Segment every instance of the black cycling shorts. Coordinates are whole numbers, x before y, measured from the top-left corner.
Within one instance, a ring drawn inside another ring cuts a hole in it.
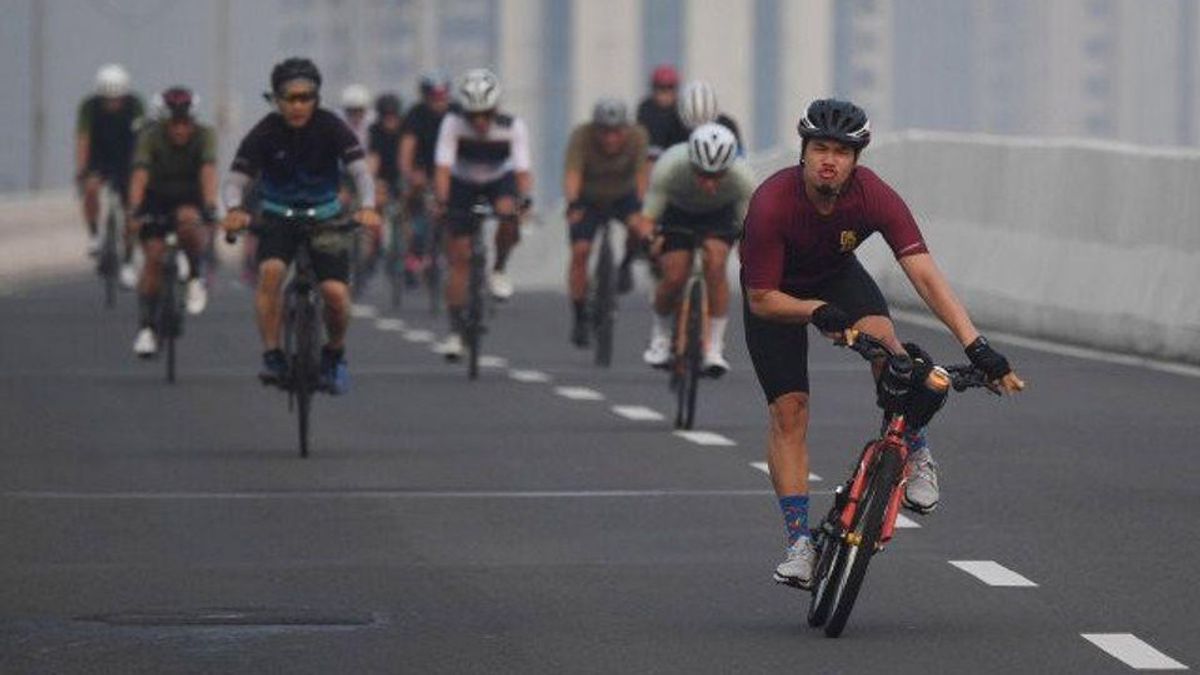
[[[807,356],[808,347],[807,324],[784,323],[771,321],[756,316],[749,310],[748,295],[743,284],[743,309],[746,341],[757,378],[769,404],[783,394],[809,391]],[[791,295],[808,299],[819,299],[835,305],[847,313],[853,322],[867,316],[890,316],[886,301],[873,279],[856,259],[852,258],[850,262],[832,277],[811,290]]]
[[[202,212],[203,197],[197,191],[180,198],[167,198],[147,192],[139,213],[154,217],[154,221],[144,223],[138,233],[139,240],[146,241],[151,239],[162,238],[169,232],[174,231],[177,224],[175,216],[179,206],[191,206]]]
[[[494,181],[482,184],[474,184],[452,177],[446,223],[452,237],[469,236],[476,220],[470,211],[479,200],[485,200],[494,207],[497,201],[503,197],[517,197],[516,174],[510,171]]]
[[[739,238],[738,225],[735,221],[735,213],[733,204],[707,213],[692,214],[668,204],[658,224],[664,231],[662,253],[683,250],[692,251],[696,236],[706,239],[718,239],[732,246]],[[692,235],[682,232],[671,232],[679,229],[691,231]]]
[[[313,236],[310,248],[310,258],[318,281],[336,280],[344,283],[348,282],[350,267],[350,251],[353,233],[347,232],[319,232]],[[257,256],[259,263],[271,259],[278,259],[289,265],[294,258],[301,239],[294,226],[264,213],[262,217],[263,232],[259,233],[257,245]]]
[[[581,200],[583,215],[579,222],[569,226],[569,238],[572,243],[579,241],[591,241],[602,224],[611,220],[617,220],[625,224],[631,215],[640,211],[642,205],[635,192],[631,192],[606,205],[593,204]]]

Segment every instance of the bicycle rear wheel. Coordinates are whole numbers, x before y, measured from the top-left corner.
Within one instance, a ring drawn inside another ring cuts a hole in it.
[[[847,622],[864,580],[868,565],[875,552],[892,492],[895,487],[902,467],[899,454],[887,448],[881,448],[873,466],[869,484],[863,495],[855,524],[843,540],[844,560],[834,582],[832,612],[825,626],[825,635],[832,638],[840,636]]]
[[[468,354],[468,375],[470,380],[475,380],[478,376],[483,316],[483,282],[486,259],[481,247],[482,242],[477,241],[473,243],[470,265],[469,296],[464,337]]]
[[[615,317],[615,289],[614,256],[608,237],[607,226],[600,231],[602,237],[595,272],[595,277],[592,289],[591,318],[596,339],[595,364],[604,367],[610,367],[612,358]]]
[[[699,381],[702,368],[702,343],[703,315],[705,298],[703,284],[697,281],[692,283],[689,292],[686,323],[687,344],[684,353],[685,360],[683,386],[681,393],[684,398],[684,428],[691,430],[694,425]]]
[[[117,247],[117,237],[115,215],[111,213],[105,219],[104,237],[99,266],[104,285],[105,301],[105,308],[114,309],[117,292],[117,282],[119,266]]]
[[[171,261],[164,265],[162,283],[163,289],[160,301],[158,333],[161,339],[165,340],[166,360],[166,381],[173,384],[176,379],[176,342],[178,335],[178,324],[180,320],[179,309],[177,270]]]

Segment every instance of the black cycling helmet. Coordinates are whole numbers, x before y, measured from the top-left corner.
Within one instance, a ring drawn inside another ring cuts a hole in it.
[[[271,91],[277,94],[281,92],[282,88],[287,82],[297,79],[311,80],[319,91],[322,81],[321,73],[313,62],[307,58],[291,57],[275,65],[271,73]]]
[[[401,111],[402,105],[400,98],[395,94],[391,93],[384,93],[377,97],[375,104],[376,113],[380,117],[387,115],[399,115]]]
[[[834,140],[860,151],[869,144],[871,136],[869,119],[862,109],[850,102],[834,99],[818,99],[810,103],[797,126],[797,131],[805,143],[814,138]]]
[[[162,116],[167,119],[178,120],[192,119],[192,110],[195,100],[193,93],[190,89],[182,86],[174,86],[162,92],[161,96],[162,106]]]
[[[448,93],[450,88],[450,82],[448,77],[440,71],[433,70],[422,73],[419,79],[419,91],[422,96],[428,96],[437,90],[443,93]]]

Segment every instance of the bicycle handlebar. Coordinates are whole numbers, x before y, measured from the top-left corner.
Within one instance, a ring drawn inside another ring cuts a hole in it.
[[[331,223],[316,220],[306,217],[281,218],[290,221],[294,224],[288,226],[299,227],[306,230],[310,233],[316,230],[336,232],[352,232],[362,227],[358,221],[351,219],[345,222],[337,223]],[[236,232],[225,232],[225,242],[231,245],[235,243],[240,235],[244,233],[250,233],[259,236],[272,229],[256,223]]]
[[[950,385],[957,393],[973,388],[985,388],[995,395],[999,395],[997,388],[988,378],[986,374],[971,364],[957,364],[946,366],[935,365],[930,377],[936,381],[929,383],[934,387]],[[851,342],[839,341],[834,344],[849,348],[869,361],[896,356],[884,342],[874,336],[851,328],[848,332]],[[947,381],[938,382],[943,376]]]

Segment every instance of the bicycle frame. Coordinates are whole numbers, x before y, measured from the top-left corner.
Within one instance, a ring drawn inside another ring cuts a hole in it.
[[[879,453],[890,451],[897,452],[905,469],[890,496],[885,518],[876,550],[881,550],[892,539],[898,514],[900,510],[903,487],[907,480],[907,459],[909,452],[908,444],[902,439],[907,425],[903,416],[896,416],[889,421],[883,438],[873,441],[865,447],[850,483],[850,487],[846,495],[846,502],[838,519],[843,532],[849,532],[853,526],[863,494],[866,490],[870,469],[874,464]]]

